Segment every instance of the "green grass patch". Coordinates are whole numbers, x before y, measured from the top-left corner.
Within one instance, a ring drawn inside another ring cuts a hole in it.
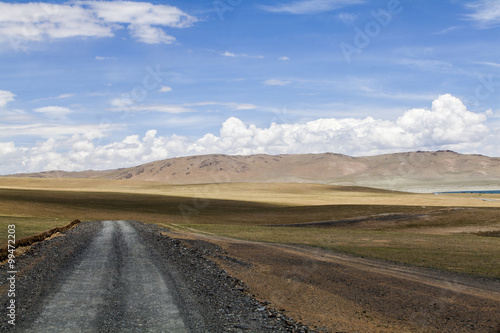
[[[8,248],[15,244],[15,248],[29,246],[36,243],[44,240],[51,237],[55,234],[63,232],[70,229],[76,225],[81,222],[79,220],[75,220],[63,226],[57,226],[36,234],[25,237],[18,237],[16,232],[14,233],[15,237],[15,241],[13,245],[10,238],[5,246],[0,246],[0,261],[6,260],[10,254],[9,250],[12,250]],[[16,230],[12,229],[12,225],[14,225],[16,229],[20,224],[15,224],[11,224],[9,230]],[[9,237],[13,234],[9,233]]]
[[[45,231],[55,227],[59,227],[67,224],[72,221],[67,219],[51,218],[29,217],[0,216],[0,237],[2,245],[7,244],[7,235],[8,225],[14,224],[16,233],[16,239],[20,239],[44,232]]]
[[[352,254],[365,257],[376,258],[412,265],[421,266],[469,274],[496,278],[500,278],[500,239],[483,237],[468,234],[436,235],[401,232],[353,229],[297,228],[292,227],[288,228],[276,227],[221,225],[192,225],[188,227],[201,231],[240,239],[278,243],[309,245]]]

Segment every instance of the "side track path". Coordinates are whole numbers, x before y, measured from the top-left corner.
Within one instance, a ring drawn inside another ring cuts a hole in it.
[[[36,245],[23,256],[19,257],[17,301],[19,305],[15,328],[2,319],[1,331],[40,332],[259,332],[307,332],[308,328],[298,324],[273,310],[269,310],[243,292],[245,287],[237,280],[230,277],[196,249],[189,249],[160,233],[158,227],[130,221],[98,221],[82,223],[64,235]],[[7,304],[3,284],[0,288],[2,304]]]

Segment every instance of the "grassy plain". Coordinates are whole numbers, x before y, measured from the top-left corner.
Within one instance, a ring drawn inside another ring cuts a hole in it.
[[[57,190],[79,192],[101,192],[161,195],[185,198],[231,200],[291,206],[326,205],[350,204],[357,205],[449,206],[454,207],[500,207],[500,194],[491,194],[482,196],[470,194],[451,194],[441,195],[399,192],[359,187],[327,185],[302,183],[227,183],[188,185],[171,185],[159,182],[142,182],[125,180],[70,179],[54,178],[50,179],[34,178],[14,178],[0,177],[0,189],[10,189]],[[489,198],[498,200],[496,201],[484,201]]]
[[[68,179],[40,179],[0,178],[0,239],[6,239],[7,224],[16,223],[16,229],[24,236],[69,223],[73,219],[87,220],[116,219],[138,220],[160,224],[173,228],[259,241],[310,245],[370,257],[491,277],[500,278],[500,237],[483,237],[476,234],[493,235],[500,229],[500,197],[495,195],[454,194],[450,195],[414,194],[357,187],[346,187],[312,184],[277,184],[267,183],[184,185],[173,186],[162,183]],[[410,214],[408,218],[395,221],[366,221],[361,223],[324,227],[277,227],[272,225],[339,220],[380,215],[381,214]]]
[[[279,228],[256,226],[212,225],[190,225],[188,230],[193,230],[240,239],[278,243],[297,244],[319,247],[341,252],[349,253],[364,257],[377,258],[406,264],[433,268],[489,277],[500,278],[500,237],[483,237],[473,234],[460,233],[450,234],[422,234],[405,231],[355,229],[319,228],[297,228],[293,227]]]

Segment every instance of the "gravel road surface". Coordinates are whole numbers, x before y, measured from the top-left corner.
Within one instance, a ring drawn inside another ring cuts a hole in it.
[[[308,328],[257,301],[246,293],[246,286],[240,281],[229,276],[206,257],[200,247],[189,248],[161,233],[161,228],[132,221],[95,221],[81,223],[61,236],[36,244],[25,255],[18,257],[16,292],[16,326],[11,326],[4,318],[0,331],[37,332],[309,332]],[[6,283],[2,282],[0,291],[3,308],[7,307]],[[218,251],[213,245],[206,243],[206,251]]]

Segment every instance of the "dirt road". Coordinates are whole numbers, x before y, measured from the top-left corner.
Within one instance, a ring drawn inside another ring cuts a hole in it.
[[[136,230],[126,221],[106,221],[103,228],[90,245],[82,259],[58,290],[46,303],[41,314],[33,323],[32,330],[42,327],[48,331],[57,332],[69,331],[78,332],[92,331],[96,328],[136,331],[141,330],[155,332],[165,331],[172,332],[187,332],[186,328],[169,285],[150,258],[145,246],[138,238]]]
[[[118,221],[98,221],[82,223],[61,236],[38,244],[19,258],[17,280],[16,303],[18,307],[15,327],[2,320],[1,331],[35,332],[257,332],[306,332],[307,328],[297,324],[272,309],[268,309],[243,292],[245,288],[237,280],[228,276],[211,261],[206,259],[200,251],[187,248],[160,233],[155,226],[145,225],[138,222]],[[6,285],[1,285],[2,304],[6,305],[8,300],[5,291]]]

